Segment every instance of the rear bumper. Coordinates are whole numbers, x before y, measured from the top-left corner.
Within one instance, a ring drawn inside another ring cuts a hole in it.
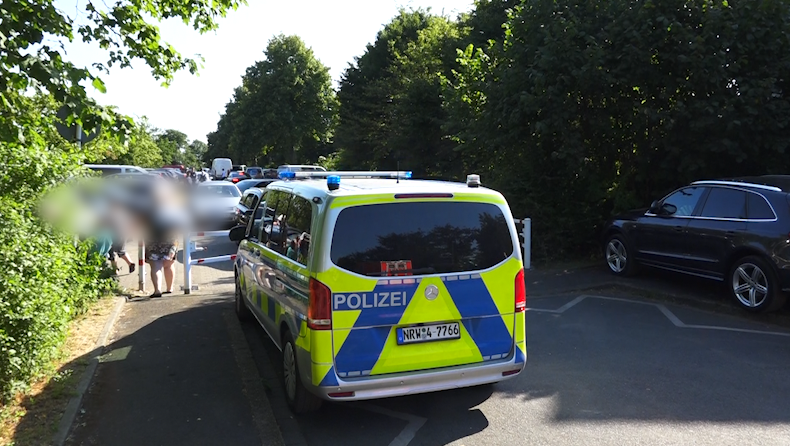
[[[452,367],[435,371],[414,372],[388,375],[384,377],[376,377],[350,381],[345,381],[338,378],[338,386],[312,387],[313,393],[326,400],[341,401],[349,401],[375,399],[440,391],[474,386],[502,381],[515,377],[524,369],[526,362],[526,357],[519,363],[514,355],[509,360],[481,363]],[[354,396],[338,398],[329,397],[329,393],[338,393],[341,392],[354,392]],[[515,372],[507,376],[503,376],[503,372]]]

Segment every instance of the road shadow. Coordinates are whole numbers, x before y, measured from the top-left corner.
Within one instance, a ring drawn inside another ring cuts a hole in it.
[[[286,444],[329,445],[363,444],[368,445],[389,445],[409,424],[411,416],[426,419],[409,445],[444,445],[486,429],[489,425],[487,418],[477,407],[491,397],[494,387],[487,386],[388,399],[343,403],[325,402],[317,412],[295,416],[287,406],[283,392],[282,355],[263,329],[256,323],[243,325],[246,337],[256,363],[270,393],[270,400],[281,427],[293,419],[298,426],[299,433],[293,433],[289,438],[288,429],[282,429]]]
[[[676,327],[654,306],[632,303],[587,299],[562,314],[528,312],[527,326],[529,359],[525,371],[514,380],[501,383],[496,389],[511,399],[526,403],[549,398],[553,409],[552,422],[600,421],[606,422],[627,420],[766,424],[790,422],[790,382],[776,378],[790,367],[790,345],[786,337],[717,330],[684,329]]]

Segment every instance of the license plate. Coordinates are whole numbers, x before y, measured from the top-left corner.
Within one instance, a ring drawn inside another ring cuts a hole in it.
[[[450,323],[397,328],[397,341],[398,345],[423,342],[435,341],[449,339],[456,339],[460,338],[460,330],[459,323]]]

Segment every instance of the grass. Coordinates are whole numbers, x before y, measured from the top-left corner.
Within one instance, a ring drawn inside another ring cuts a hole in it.
[[[76,395],[76,389],[88,364],[97,340],[113,310],[116,300],[109,296],[94,303],[86,313],[71,323],[67,339],[62,348],[58,359],[52,363],[48,373],[34,381],[28,390],[19,394],[8,404],[0,407],[0,445],[9,446],[50,445],[63,413],[71,398]]]

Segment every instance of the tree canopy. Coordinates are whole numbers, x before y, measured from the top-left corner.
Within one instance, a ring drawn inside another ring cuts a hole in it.
[[[69,320],[80,313],[111,285],[103,278],[103,260],[92,253],[90,239],[74,244],[74,237],[38,216],[40,199],[54,188],[69,182],[84,161],[115,159],[139,165],[161,165],[163,152],[153,137],[155,132],[144,120],[136,124],[110,107],[98,106],[88,89],[103,93],[106,87],[100,77],[112,67],[128,67],[135,60],[143,61],[150,69],[152,76],[167,85],[179,69],[197,71],[199,61],[184,57],[162,40],[156,22],[162,19],[179,18],[201,33],[217,28],[216,19],[242,4],[241,0],[118,0],[109,5],[88,0],[79,23],[57,8],[53,0],[16,0],[0,3],[0,165],[0,260],[4,268],[0,278],[0,405],[17,390],[23,389],[31,377],[39,375],[49,367],[65,335]],[[80,123],[88,132],[101,124],[102,133],[94,142],[80,147],[61,138],[55,130],[56,113],[63,105],[68,111],[67,124]],[[62,42],[76,39],[106,50],[106,60],[93,60],[90,66],[77,66],[69,60]],[[200,144],[192,143],[195,149],[202,150]]]
[[[228,156],[240,162],[258,165],[316,160],[319,156],[328,154],[328,148],[335,119],[337,104],[328,69],[315,56],[299,37],[279,35],[272,39],[264,52],[266,58],[247,68],[241,85],[235,89],[234,96],[221,117],[216,131],[208,135],[208,147],[203,159],[208,162],[211,158]]]

